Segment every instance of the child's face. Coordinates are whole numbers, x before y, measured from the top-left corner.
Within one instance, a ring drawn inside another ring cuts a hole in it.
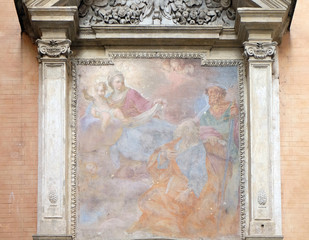
[[[99,96],[104,97],[105,96],[105,92],[106,92],[104,84],[98,84],[97,88],[97,92]]]

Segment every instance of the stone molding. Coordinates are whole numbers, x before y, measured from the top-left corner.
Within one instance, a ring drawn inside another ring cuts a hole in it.
[[[33,235],[33,240],[72,240],[72,236],[66,235],[59,235],[61,236],[53,235]]]
[[[100,65],[98,66],[103,65],[114,65],[113,60],[110,58],[106,58],[102,59],[96,58],[98,59],[74,59],[74,63],[77,65]],[[73,76],[74,78],[74,75]]]
[[[288,13],[287,9],[283,9],[279,8],[280,9],[260,8],[237,8],[237,18],[235,26],[235,30],[237,34],[238,38],[241,42],[250,41],[275,41],[280,43],[283,34],[286,30],[286,25],[290,20],[287,13]],[[249,35],[254,31],[267,34],[262,40],[259,36],[257,39],[249,39]]]
[[[115,45],[127,46],[132,45],[138,45],[142,46],[153,45],[160,46],[164,45],[169,46],[186,45],[201,46],[226,45],[227,43],[231,46],[239,47],[239,43],[237,39],[237,36],[233,28],[225,28],[222,26],[209,26],[199,25],[195,26],[187,25],[181,25],[167,26],[163,25],[159,26],[155,25],[148,26],[140,25],[118,25],[114,24],[112,25],[85,27],[80,27],[79,38],[77,39],[78,45],[84,44],[87,38],[88,43],[99,44],[110,46]],[[219,41],[224,39],[227,41]]]
[[[205,53],[194,53],[174,52],[115,52],[117,51],[109,53],[109,57],[114,59],[119,58],[129,58],[136,59],[140,58],[147,59],[154,58],[169,59],[174,58],[193,59],[205,59],[206,57]]]
[[[77,216],[76,212],[77,204],[76,196],[77,188],[77,176],[76,178],[77,170],[77,83],[76,78],[77,80],[76,65],[80,63],[76,62],[72,61],[72,85],[71,112],[72,110],[71,117],[71,153],[70,159],[71,161],[71,176],[69,176],[71,181],[66,184],[71,184],[71,188],[70,196],[71,194],[70,200],[71,198],[70,213],[70,221],[71,227],[70,225],[71,230],[70,233],[72,234],[72,238],[75,239],[76,235],[76,230]]]
[[[252,1],[260,6],[260,7],[265,8],[287,8],[291,2],[292,1],[286,0],[252,0]]]
[[[30,7],[46,7],[61,6],[65,6],[69,5],[74,6],[79,6],[81,0],[48,0],[50,1],[42,0],[24,0],[25,4]]]
[[[31,36],[36,39],[42,38],[43,39],[69,39],[73,41],[76,37],[79,28],[78,21],[78,8],[75,6],[56,6],[50,7],[44,6],[46,7],[25,7],[30,25],[30,27],[32,30]]]
[[[283,240],[283,236],[255,236],[253,237],[246,237],[245,240]]]
[[[71,53],[70,47],[71,43],[71,41],[67,39],[65,40],[53,40],[43,39],[45,40],[38,39],[36,42],[38,46],[38,52],[41,57],[48,56],[46,57],[56,58],[62,56],[68,57]]]
[[[247,58],[253,57],[255,59],[261,59],[259,60],[265,59],[268,57],[270,57],[272,59],[276,53],[277,42],[266,43],[268,42],[245,42],[243,43],[244,47],[244,53]]]

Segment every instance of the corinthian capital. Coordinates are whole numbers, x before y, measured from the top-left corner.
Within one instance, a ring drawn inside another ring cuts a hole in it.
[[[56,58],[54,57],[59,57],[62,55],[66,56],[67,57],[71,52],[70,48],[71,42],[71,41],[67,39],[63,40],[43,40],[39,39],[35,42],[38,44],[38,52],[40,56],[46,56]]]
[[[269,57],[273,58],[276,53],[276,50],[277,42],[269,42],[271,43],[265,42],[245,42],[243,43],[244,47],[244,53],[247,58],[254,57],[252,58],[259,59],[264,59],[268,57]]]

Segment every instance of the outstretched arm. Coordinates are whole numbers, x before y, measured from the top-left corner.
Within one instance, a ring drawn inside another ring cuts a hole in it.
[[[140,113],[142,113],[148,110],[153,106],[152,102],[151,102],[143,97],[142,95],[135,90],[132,89],[131,92],[131,100],[133,101],[136,108]]]

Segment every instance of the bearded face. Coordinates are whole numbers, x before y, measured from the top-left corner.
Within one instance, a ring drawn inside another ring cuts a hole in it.
[[[217,86],[213,86],[215,87],[211,87],[207,89],[206,90],[206,94],[208,95],[209,99],[209,104],[211,105],[215,105],[219,103],[224,100],[225,94],[226,96],[226,91],[223,89]]]

